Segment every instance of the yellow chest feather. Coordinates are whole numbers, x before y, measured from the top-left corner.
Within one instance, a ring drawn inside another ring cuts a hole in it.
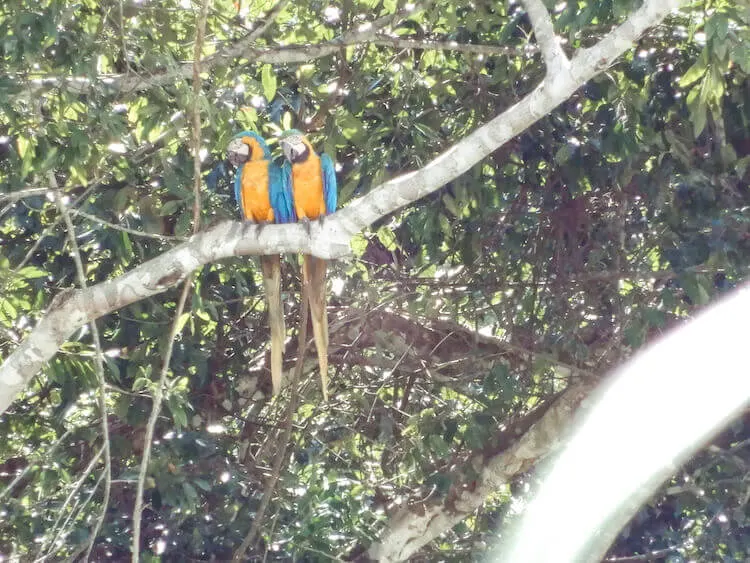
[[[241,195],[241,205],[245,218],[257,222],[272,222],[274,219],[274,215],[270,200],[269,187],[269,183],[268,162],[264,160],[260,161],[251,161],[244,164],[242,171],[240,196]]]
[[[326,214],[322,170],[319,156],[311,153],[305,162],[297,163],[292,166],[292,183],[294,206],[298,219],[315,219]]]

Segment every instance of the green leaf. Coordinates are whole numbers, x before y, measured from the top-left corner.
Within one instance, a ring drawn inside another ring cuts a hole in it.
[[[34,148],[37,144],[32,140],[19,137],[17,142],[19,155],[22,160],[21,177],[26,178],[32,170],[35,153]]]
[[[336,123],[340,130],[343,137],[349,141],[356,143],[363,141],[365,132],[362,122],[356,118],[351,113],[345,112],[338,112],[337,114]]]
[[[251,130],[256,129],[257,126],[258,114],[256,109],[252,107],[243,107],[239,113],[237,118],[243,129],[247,129]]]
[[[698,138],[705,128],[707,121],[707,109],[705,105],[701,104],[691,113],[691,121],[693,125],[693,134],[695,138]]]
[[[169,401],[168,403],[170,411],[174,420],[175,424],[178,428],[182,428],[186,427],[188,423],[187,419],[187,415],[184,409],[181,404],[179,404],[174,401]]]
[[[118,213],[123,212],[129,205],[131,196],[135,195],[135,190],[132,186],[127,186],[118,190],[114,198],[113,203],[113,210]]]
[[[726,14],[721,12],[717,12],[706,22],[705,30],[708,37],[724,41],[727,36],[729,28],[729,20]]]
[[[444,193],[442,199],[443,203],[448,211],[455,217],[457,218],[461,216],[461,212],[458,206],[454,197],[447,193]]]
[[[170,216],[176,213],[182,207],[184,202],[181,200],[171,200],[164,203],[159,210],[158,215],[161,216]]]
[[[124,250],[123,257],[128,260],[132,259],[134,255],[133,247],[130,239],[130,235],[126,232],[122,231],[120,233],[120,239],[122,243],[122,246]]]
[[[565,164],[571,157],[573,153],[573,148],[567,143],[560,147],[554,156],[555,162],[558,164]]]
[[[185,312],[180,316],[179,320],[176,325],[175,330],[175,334],[179,334],[183,329],[186,323],[191,317],[192,316],[190,312]]]
[[[34,279],[48,277],[49,273],[41,269],[34,266],[27,266],[18,271],[19,276],[25,279]]]
[[[680,78],[679,83],[682,88],[689,86],[701,78],[707,70],[708,60],[707,52],[704,50],[700,57]]]
[[[265,98],[270,102],[275,96],[277,89],[277,80],[272,65],[268,64],[264,64],[261,73],[261,80]]]

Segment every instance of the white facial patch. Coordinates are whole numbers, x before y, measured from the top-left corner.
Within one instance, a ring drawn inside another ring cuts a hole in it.
[[[290,135],[283,138],[283,142],[296,147],[297,146],[303,144],[303,139],[301,135]]]
[[[282,149],[287,159],[292,160],[305,152],[306,147],[303,141],[303,137],[300,135],[291,135],[284,137],[281,141]]]
[[[241,141],[243,140],[236,138],[238,139],[232,139],[228,145],[227,152],[228,158],[231,163],[236,166],[242,164],[248,160],[250,152],[250,147],[246,144]]]

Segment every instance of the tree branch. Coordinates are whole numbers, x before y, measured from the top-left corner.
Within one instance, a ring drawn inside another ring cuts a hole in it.
[[[594,385],[593,381],[584,381],[570,388],[549,406],[540,407],[542,413],[534,411],[527,416],[532,422],[526,431],[508,447],[493,455],[486,456],[478,455],[465,464],[463,474],[472,475],[479,471],[479,477],[471,479],[469,483],[455,483],[444,499],[414,503],[398,510],[389,520],[386,529],[379,542],[372,544],[367,552],[369,560],[389,562],[406,560],[423,546],[474,512],[485,500],[487,496],[512,480],[516,476],[529,470],[561,441],[564,431],[570,424],[582,400],[587,397]]]
[[[736,329],[736,320],[750,316],[750,286],[745,285],[679,329],[668,334],[659,343],[640,352],[591,397],[589,410],[558,457],[544,473],[543,482],[524,514],[517,534],[494,554],[496,560],[533,562],[556,561],[599,562],[621,529],[668,478],[730,420],[747,407],[750,396],[750,380],[747,376],[747,343],[744,331]]]
[[[49,530],[55,534],[50,543],[47,552],[44,556],[45,560],[55,550],[56,544],[64,527],[59,527],[60,522],[65,514],[66,509],[68,508],[73,498],[78,492],[104,453],[104,447],[102,447],[90,461],[80,478],[75,483],[58,511],[58,515],[54,523]],[[38,560],[43,554],[47,545],[47,540],[50,536],[45,536],[42,541],[36,559]]]
[[[161,408],[175,341],[183,325],[180,321],[193,284],[194,273],[192,271],[186,281],[176,306],[172,325],[165,350],[159,378],[154,392],[151,410],[147,424],[144,440],[144,446],[137,484],[133,515],[133,531],[131,557],[132,563],[138,563],[140,555],[140,543],[143,497],[155,430]],[[200,190],[201,186],[201,160],[200,156],[201,132],[200,98],[201,94],[201,60],[208,10],[211,0],[202,0],[201,9],[196,18],[196,35],[194,49],[193,80],[192,127],[194,174],[193,234],[197,233],[200,228],[201,206]]]
[[[303,372],[305,355],[307,350],[307,329],[309,314],[309,286],[304,286],[301,301],[300,319],[298,339],[298,357],[289,386],[290,390],[290,398],[282,430],[282,435],[273,465],[271,474],[267,481],[261,502],[256,512],[250,529],[240,545],[233,555],[232,561],[242,561],[248,549],[253,545],[260,530],[260,527],[281,474],[282,466],[287,457],[287,450],[290,442],[293,425],[294,415],[298,407],[299,393],[298,383]]]
[[[548,75],[563,71],[567,69],[570,62],[563,51],[555,34],[552,21],[549,13],[541,0],[523,0],[523,4],[531,22],[536,40],[540,47],[547,71]]]
[[[185,241],[188,238],[181,236],[172,236],[140,231],[112,223],[99,217],[90,214],[76,209],[69,210],[71,214],[83,217],[90,221],[112,229],[140,237],[171,242]]]
[[[54,188],[48,187],[43,187],[41,188],[29,188],[0,194],[0,203],[7,201],[10,202],[15,202],[30,197],[46,195]]]
[[[260,63],[281,64],[301,64],[338,53],[341,48],[369,44],[402,49],[417,49],[441,51],[449,51],[488,56],[496,56],[534,53],[539,48],[533,45],[524,46],[521,52],[519,48],[500,45],[461,43],[453,41],[431,39],[417,39],[405,37],[394,37],[368,29],[316,44],[270,47],[253,47],[248,45],[234,56],[248,58]],[[191,74],[192,65],[191,61],[181,61],[176,68],[149,77],[137,76],[131,74],[101,75],[100,80],[106,80],[107,88],[126,93],[142,91],[168,84],[172,81]],[[79,93],[84,93],[91,88],[93,81],[83,78],[46,77],[32,80],[33,92],[46,87],[58,87],[65,84],[67,89]],[[207,59],[204,70],[218,66],[230,58],[229,52],[236,50],[234,46]]]
[[[302,224],[268,225],[259,234],[254,225],[228,221],[193,236],[190,240],[116,278],[84,290],[62,292],[51,304],[47,313],[32,332],[0,367],[0,412],[4,412],[32,376],[37,373],[75,329],[91,320],[134,302],[159,293],[176,285],[195,269],[205,264],[232,256],[254,254],[305,253],[328,259],[339,258],[349,253],[349,239],[366,227],[385,216],[428,195],[467,171],[509,140],[551,111],[621,54],[648,27],[657,23],[685,0],[654,0],[644,3],[630,18],[595,46],[581,51],[572,59],[569,71],[545,78],[538,87],[516,104],[451,147],[421,169],[392,179],[327,218],[323,225],[312,224],[309,237]]]
[[[112,472],[111,453],[111,447],[108,423],[106,378],[105,380],[103,353],[99,331],[95,319],[92,319],[89,324],[91,330],[95,351],[94,365],[99,387],[98,392],[98,404],[102,419],[101,423],[104,460],[104,490],[100,515],[93,528],[87,553],[90,554],[101,526],[106,515],[110,497]],[[54,193],[56,204],[64,220],[80,287],[84,290],[87,286],[86,275],[75,233],[75,228],[72,221],[71,216],[59,189],[54,172],[50,171],[48,175],[51,189]]]
[[[521,50],[516,47],[497,45],[466,43],[458,43],[454,41],[448,41],[428,39],[416,39],[405,37],[395,37],[385,36],[381,34],[369,42],[370,44],[405,49],[416,49],[442,51],[451,51],[471,54],[491,56],[508,55],[515,55],[520,54]],[[538,49],[534,46],[530,45],[522,48],[524,53],[533,53]]]
[[[663,559],[668,555],[684,547],[683,545],[677,545],[653,551],[648,553],[629,556],[617,557],[611,557],[604,560],[605,563],[625,563],[648,562]]]
[[[317,44],[281,46],[277,47],[261,48],[252,45],[280,13],[287,2],[281,1],[274,7],[263,24],[235,43],[220,49],[201,63],[204,72],[229,60],[238,57],[245,57],[256,62],[281,64],[288,63],[302,63],[337,53],[343,47],[364,44],[376,38],[381,30],[391,25],[398,19],[412,15],[423,10],[424,6],[411,6],[400,9],[396,12],[362,24],[358,29],[349,31],[334,39]],[[174,68],[146,77],[132,74],[102,75],[100,79],[105,80],[108,89],[127,94],[169,84],[181,78],[186,79],[191,78],[193,65],[192,61],[182,61]],[[81,77],[51,77],[32,80],[30,94],[46,87],[58,87],[64,85],[68,90],[79,93],[84,93],[90,89],[93,83],[90,79]]]

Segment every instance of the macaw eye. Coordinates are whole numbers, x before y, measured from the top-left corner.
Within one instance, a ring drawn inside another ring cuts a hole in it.
[[[288,160],[292,160],[294,156],[295,152],[293,146],[286,143],[282,143],[282,150],[284,154],[284,155]]]

